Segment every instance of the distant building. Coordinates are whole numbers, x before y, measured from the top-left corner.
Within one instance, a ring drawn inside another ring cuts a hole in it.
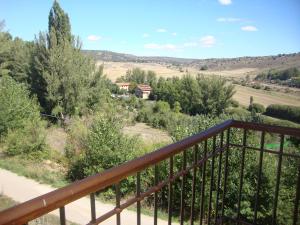
[[[148,99],[150,94],[152,90],[152,88],[148,85],[138,85],[135,90],[135,95],[140,98],[147,99]]]
[[[122,90],[124,90],[128,92],[129,91],[129,87],[130,83],[116,83],[117,86]]]

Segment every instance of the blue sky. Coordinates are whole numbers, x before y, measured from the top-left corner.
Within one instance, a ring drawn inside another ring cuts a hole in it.
[[[69,15],[71,21],[73,34],[80,36],[83,43],[83,49],[99,49],[139,55],[180,57],[191,58],[210,58],[270,55],[274,54],[300,52],[300,0],[125,0],[101,0],[59,0],[60,5]],[[53,0],[0,0],[0,20],[5,20],[7,29],[13,36],[17,36],[27,40],[33,40],[35,35],[42,31],[47,31],[48,14],[52,4]]]

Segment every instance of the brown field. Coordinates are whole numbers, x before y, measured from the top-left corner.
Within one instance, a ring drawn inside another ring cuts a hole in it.
[[[151,63],[146,63],[124,62],[108,62],[98,61],[97,64],[99,65],[104,64],[104,74],[106,74],[108,78],[114,81],[119,77],[126,74],[126,70],[132,69],[138,67],[144,70],[152,70],[156,73],[158,77],[171,77],[176,76],[181,77],[187,72],[191,74],[191,75],[195,75],[199,73],[207,75],[219,75],[230,78],[238,78],[245,77],[247,74],[252,75],[258,72],[260,70],[253,68],[234,69],[228,70],[224,70],[220,71],[218,70],[214,70],[200,71],[193,67],[184,67],[182,68],[184,72],[180,72],[178,68],[170,65],[165,64]]]
[[[267,106],[271,104],[283,104],[287,105],[300,106],[300,95],[298,94],[291,94],[279,92],[260,90],[242,86],[238,85],[235,85],[235,88],[236,92],[233,98],[238,101],[241,105],[248,106],[250,101],[250,96],[253,96],[254,100],[255,103],[259,103],[265,106]]]

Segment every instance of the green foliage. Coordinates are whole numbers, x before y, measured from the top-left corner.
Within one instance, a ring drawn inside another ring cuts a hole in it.
[[[126,75],[121,77],[117,79],[117,82],[129,82],[137,84],[147,84],[151,86],[152,86],[156,85],[157,81],[156,73],[154,71],[148,70],[150,71],[145,71],[139,68],[135,68],[131,70],[127,70]]]
[[[300,87],[299,83],[298,81],[300,77],[300,73],[299,69],[295,68],[291,68],[287,69],[278,71],[274,70],[270,70],[266,73],[262,73],[257,75],[255,79],[256,80],[269,81],[273,81],[277,83],[284,84],[291,86]]]
[[[42,107],[47,112],[59,116],[64,119],[66,115],[75,115],[82,114],[85,109],[92,107],[100,102],[103,96],[108,97],[109,93],[106,88],[107,80],[103,75],[103,66],[97,70],[93,61],[89,58],[84,56],[80,51],[81,47],[80,41],[71,35],[71,27],[69,21],[68,15],[60,8],[59,3],[55,1],[50,11],[48,26],[48,33],[44,34],[41,32],[35,42],[32,63],[32,72],[30,81],[32,92],[36,94]]]
[[[239,107],[239,102],[233,99],[230,101],[230,105],[235,108]]]
[[[263,113],[267,110],[265,108],[262,104],[256,103],[252,103],[254,104],[249,105],[248,109],[251,113],[253,109],[254,112],[255,110],[255,113]]]
[[[289,120],[298,123],[300,123],[300,107],[294,106],[285,105],[281,105],[271,104],[273,105],[269,105],[266,109],[265,115],[266,115],[278,118],[283,119]]]
[[[41,121],[39,113],[39,108],[35,100],[29,97],[29,92],[23,85],[18,83],[8,76],[0,77],[0,134],[3,138],[6,153],[10,155],[23,155],[34,154],[42,152],[46,149],[45,138],[45,129],[44,131],[45,124]]]
[[[35,100],[29,97],[29,92],[24,85],[15,82],[12,78],[8,76],[3,76],[5,77],[0,78],[0,135],[4,135],[9,129],[12,130],[24,127],[24,123],[28,121],[35,121],[39,120],[39,108]]]
[[[193,115],[200,114],[208,114],[219,115],[223,113],[224,111],[230,104],[231,99],[234,93],[234,87],[231,85],[226,85],[226,81],[220,77],[206,77],[199,75],[195,78],[189,75],[187,75],[180,78],[170,78],[166,80],[162,78],[159,79],[156,87],[154,87],[152,95],[158,100],[167,101],[170,105],[174,105],[175,101],[179,102],[183,112]]]
[[[83,153],[73,164],[69,173],[69,176],[72,180],[81,179],[87,176],[97,173],[115,166],[119,164],[134,158],[136,150],[136,139],[127,137],[120,132],[121,124],[115,116],[107,116],[99,115],[94,119],[93,123],[89,129],[86,140],[84,140],[84,144],[85,148]]]

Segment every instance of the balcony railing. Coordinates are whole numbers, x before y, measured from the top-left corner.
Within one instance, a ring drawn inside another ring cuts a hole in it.
[[[65,213],[65,205],[85,196],[90,196],[91,219],[86,224],[98,224],[113,216],[116,216],[116,224],[121,224],[121,216],[122,210],[132,205],[136,205],[136,223],[141,225],[141,202],[151,197],[153,206],[153,225],[157,224],[159,205],[159,193],[164,190],[167,194],[165,206],[168,216],[168,224],[172,223],[175,214],[178,217],[180,224],[251,224],[279,224],[278,217],[279,198],[281,189],[281,180],[284,173],[283,161],[287,160],[293,164],[295,169],[289,175],[294,178],[292,195],[293,201],[283,199],[279,207],[284,207],[285,204],[292,204],[292,209],[290,213],[290,219],[285,224],[289,223],[295,225],[300,223],[299,215],[300,181],[300,148],[286,151],[285,142],[288,138],[293,137],[299,140],[300,136],[300,129],[229,120],[207,130],[123,164],[51,192],[6,210],[0,212],[0,224],[26,224],[30,221],[50,212],[56,209],[60,209],[60,218],[61,224],[66,224]],[[276,170],[274,174],[275,186],[270,187],[272,194],[271,213],[268,220],[262,222],[259,215],[263,209],[262,201],[265,192],[262,188],[264,184],[264,170],[265,160],[269,157],[273,157]],[[113,187],[116,199],[115,208],[96,218],[95,194],[109,187]],[[136,193],[121,203],[122,194],[120,190],[120,184],[130,176],[134,176],[136,180]],[[253,160],[258,159],[254,173],[255,186],[245,187],[245,178],[248,167],[247,156],[250,152],[254,156]],[[246,215],[243,211],[243,200],[246,187],[253,190],[253,199],[252,211]],[[152,184],[143,192],[141,186],[141,174],[148,169],[154,169]],[[273,148],[267,148],[266,139],[267,135],[273,135],[278,142],[278,151]],[[162,163],[168,164],[168,177],[159,177],[159,169]],[[233,168],[230,159],[231,155],[238,153],[238,166]],[[236,191],[229,190],[233,183],[230,177],[233,173],[238,176],[234,179]],[[259,143],[247,143],[250,135],[254,136]],[[180,190],[180,196],[174,196],[174,189],[175,183]],[[235,139],[235,133],[240,134],[239,139]],[[178,169],[177,162],[181,164]]]

